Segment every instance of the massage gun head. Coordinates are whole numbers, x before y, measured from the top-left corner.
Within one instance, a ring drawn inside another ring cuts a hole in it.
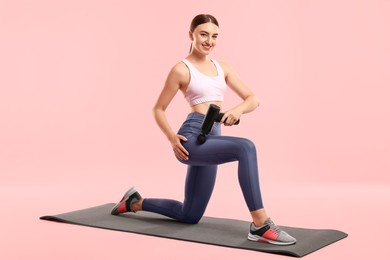
[[[206,135],[202,134],[201,134],[197,137],[197,141],[200,145],[201,144],[205,143],[206,139]]]

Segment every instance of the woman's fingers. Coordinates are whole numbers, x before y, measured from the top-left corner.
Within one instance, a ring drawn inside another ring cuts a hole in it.
[[[180,142],[180,140],[184,141],[188,141],[189,140],[185,137],[181,135],[177,135],[177,138],[173,146],[173,149],[176,155],[182,160],[188,160],[189,152],[184,148]]]
[[[183,151],[179,150],[178,151],[177,153],[176,151],[176,155],[182,160],[188,160],[189,159],[188,156],[185,155]]]
[[[189,152],[184,148],[180,142],[179,143],[179,147],[182,152],[186,155],[188,156],[189,154]],[[178,134],[179,139],[184,141],[187,142],[188,140],[185,136],[179,135]]]
[[[225,126],[231,126],[232,125],[232,121],[233,119],[231,115],[230,114],[225,122]]]
[[[188,160],[188,153],[183,146],[181,149],[180,147],[178,147],[174,149],[175,154],[182,160]]]
[[[235,115],[227,113],[224,113],[226,114],[222,117],[221,122],[222,123],[226,126],[231,126],[238,121],[238,117],[235,116]]]
[[[180,140],[187,141],[189,140],[184,136],[178,134],[177,136],[178,136]]]

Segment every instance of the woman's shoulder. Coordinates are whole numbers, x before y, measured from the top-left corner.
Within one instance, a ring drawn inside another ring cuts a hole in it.
[[[181,83],[184,83],[188,81],[189,77],[189,71],[187,67],[184,62],[180,61],[173,65],[169,73],[169,77],[177,80]]]
[[[183,61],[180,61],[173,65],[173,67],[171,69],[171,73],[173,73],[177,75],[181,75],[184,76],[188,74],[188,69],[186,65]]]
[[[224,72],[225,76],[227,76],[232,69],[232,68],[228,63],[224,61],[212,59],[215,61],[218,61],[216,62],[220,65]]]
[[[216,60],[219,64],[224,70],[225,71],[227,71],[231,69],[231,67],[227,62],[219,60]]]

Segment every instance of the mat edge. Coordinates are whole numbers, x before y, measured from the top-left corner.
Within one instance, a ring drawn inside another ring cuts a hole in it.
[[[208,245],[217,246],[236,249],[239,250],[243,248],[231,246],[218,244],[209,243],[200,241],[196,241],[183,239],[179,239],[166,236],[158,235],[154,235],[145,233],[137,232],[130,232],[119,229],[107,228],[98,226],[82,224],[75,222],[69,221],[56,216],[46,215],[47,216],[42,216],[38,219],[57,222],[62,223],[71,224],[80,226],[91,227],[100,229],[117,231],[122,232],[131,233],[139,235],[144,235],[148,236],[161,238],[181,241],[204,244]],[[282,250],[274,251],[276,250],[270,251],[266,250],[258,250],[249,248],[245,248],[245,250],[249,250],[251,251],[267,253],[279,255],[283,255],[287,256],[300,258],[306,255],[300,255],[290,251]]]

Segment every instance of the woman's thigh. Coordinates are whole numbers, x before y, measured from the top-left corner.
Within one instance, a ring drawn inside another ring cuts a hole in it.
[[[187,142],[182,142],[183,146],[186,148],[189,153],[189,160],[186,161],[180,160],[182,163],[192,165],[213,165],[225,163],[238,160],[243,157],[256,153],[255,145],[249,140],[244,138],[227,136],[208,136],[206,142],[203,144],[198,144],[195,137],[189,138]]]

